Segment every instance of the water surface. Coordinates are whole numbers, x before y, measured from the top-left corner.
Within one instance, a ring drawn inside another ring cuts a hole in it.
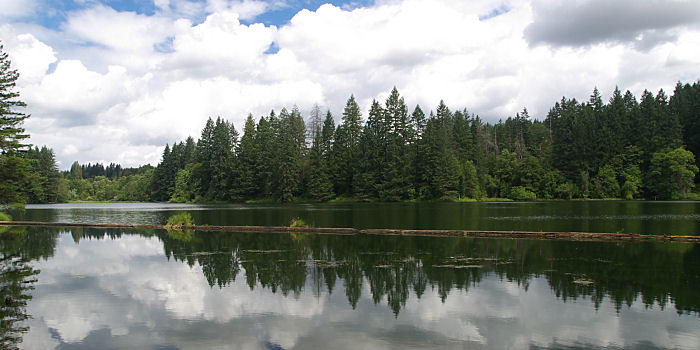
[[[83,349],[106,348],[169,349],[343,349],[372,348],[401,349],[468,349],[591,348],[595,349],[656,348],[700,349],[700,245],[672,243],[613,243],[452,238],[264,234],[125,230],[0,227],[4,286],[11,285],[16,301],[27,295],[26,306],[12,309],[32,317],[14,324],[17,329],[28,326],[19,347],[27,349]]]
[[[38,221],[117,223],[126,224],[163,224],[169,216],[182,211],[191,213],[197,224],[221,225],[260,225],[281,226],[288,225],[293,218],[300,218],[317,227],[390,228],[417,229],[515,230],[536,231],[620,232],[648,234],[672,234],[695,235],[700,233],[700,202],[622,201],[554,201],[550,202],[491,202],[455,203],[358,203],[292,204],[288,205],[272,204],[249,204],[203,205],[155,203],[95,203],[36,205],[28,205],[24,219]]]

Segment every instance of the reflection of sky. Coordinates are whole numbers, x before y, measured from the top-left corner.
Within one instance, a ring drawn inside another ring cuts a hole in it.
[[[564,303],[554,296],[544,278],[532,278],[526,290],[517,284],[490,275],[466,292],[453,289],[443,304],[436,290],[428,289],[420,300],[412,293],[397,318],[386,304],[386,297],[378,306],[373,303],[368,283],[363,283],[363,293],[355,311],[350,307],[339,280],[332,295],[325,292],[315,297],[311,281],[299,296],[283,296],[262,288],[250,290],[242,273],[228,288],[210,287],[197,263],[192,267],[166,258],[160,240],[129,235],[117,240],[82,240],[77,246],[68,234],[60,237],[53,259],[35,263],[41,271],[27,311],[33,316],[23,349],[133,348],[215,349],[220,348],[255,349],[328,348],[330,343],[334,349],[368,348],[385,349],[423,348],[456,348],[520,349],[532,347],[601,347],[626,348],[638,346],[695,349],[700,348],[700,319],[696,316],[679,316],[673,307],[662,310],[657,306],[647,310],[640,299],[616,313],[613,305],[606,300],[597,311],[589,300],[581,299]]]

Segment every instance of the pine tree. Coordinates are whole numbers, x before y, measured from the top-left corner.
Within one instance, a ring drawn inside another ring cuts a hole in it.
[[[8,57],[7,53],[3,51],[3,45],[0,43],[0,154],[12,156],[18,151],[29,147],[30,146],[21,142],[29,137],[22,126],[24,120],[30,116],[17,110],[26,107],[25,103],[19,99],[19,92],[14,91],[19,74],[16,69],[11,69],[11,61]]]
[[[31,179],[35,176],[31,172],[31,166],[27,160],[17,156],[18,152],[26,149],[31,146],[22,142],[29,137],[22,126],[23,122],[28,116],[17,109],[27,107],[25,103],[18,99],[19,92],[14,91],[19,74],[17,70],[13,70],[7,53],[2,50],[4,45],[0,44],[0,204],[26,201],[21,191],[29,187],[34,187]]]
[[[311,170],[309,188],[309,193],[312,198],[322,201],[330,200],[334,197],[333,186],[331,179],[331,173],[330,169],[331,163],[330,154],[331,150],[333,130],[335,129],[334,122],[331,114],[328,111],[326,118],[320,131],[316,133],[316,136],[313,141],[309,156],[310,172]]]
[[[340,195],[351,195],[354,187],[354,170],[356,169],[359,155],[359,145],[362,128],[361,121],[361,114],[359,106],[356,102],[352,94],[347,101],[343,113],[342,123],[338,127],[335,134],[334,151],[335,184],[336,192]]]
[[[257,187],[261,196],[266,197],[272,197],[275,190],[275,173],[277,169],[278,158],[275,149],[275,135],[271,124],[278,124],[274,111],[271,111],[269,118],[261,117],[258,122],[255,135],[255,148],[257,152],[255,160],[255,170],[257,181]]]
[[[299,193],[302,176],[302,166],[305,155],[306,147],[305,134],[306,136],[305,124],[297,108],[295,106],[290,113],[284,108],[280,113],[280,126],[278,129],[277,138],[278,150],[280,159],[277,171],[279,174],[279,191],[281,202],[288,202],[292,201],[295,195]]]
[[[232,124],[219,117],[214,125],[212,141],[210,151],[208,168],[211,169],[211,179],[206,197],[217,200],[225,200],[229,199],[232,171],[234,167],[234,148],[236,147],[238,134]]]
[[[384,110],[378,102],[374,99],[370,109],[368,119],[363,129],[359,146],[360,151],[360,155],[355,175],[354,191],[356,195],[362,198],[378,198],[385,169],[385,132],[386,128],[384,124]]]
[[[386,136],[384,144],[385,156],[384,162],[385,164],[381,188],[379,195],[381,200],[386,201],[396,201],[408,198],[409,190],[412,187],[410,181],[410,169],[408,145],[409,134],[407,108],[402,97],[401,98],[396,88],[394,86],[385,104],[384,115],[384,124],[386,128]]]
[[[234,197],[249,198],[255,196],[258,191],[256,180],[256,157],[257,153],[255,141],[256,136],[255,131],[255,123],[251,114],[246,120],[244,128],[243,135],[238,146],[236,154],[237,158],[236,166],[236,179],[232,194]]]
[[[420,146],[420,156],[418,160],[422,175],[421,182],[422,184],[419,190],[419,195],[424,198],[431,199],[458,195],[459,175],[459,164],[454,152],[452,142],[452,131],[453,125],[452,115],[442,100],[437,109],[437,115],[433,116],[428,120]]]
[[[212,170],[211,166],[212,162],[214,131],[215,125],[214,120],[210,117],[205,124],[195,148],[195,154],[194,156],[196,164],[193,166],[192,171],[193,180],[196,184],[198,189],[197,195],[206,198],[210,195],[209,190],[212,177]]]
[[[677,115],[683,131],[683,142],[686,146],[688,151],[690,151],[696,155],[700,155],[700,80],[691,85],[678,83],[675,88],[673,96],[670,98],[669,107],[672,113]],[[700,166],[700,157],[696,157],[696,165]]]

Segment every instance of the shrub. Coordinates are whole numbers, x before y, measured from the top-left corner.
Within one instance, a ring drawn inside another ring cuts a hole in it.
[[[172,216],[168,219],[166,225],[164,226],[167,230],[178,229],[184,226],[195,226],[194,221],[190,213],[185,212],[179,213]]]
[[[298,218],[294,218],[291,220],[290,227],[295,227],[306,228],[311,227],[302,219]]]
[[[516,186],[512,188],[511,189],[510,194],[510,198],[516,200],[522,200],[527,201],[536,199],[536,195],[535,193],[528,190],[525,187],[521,186]]]

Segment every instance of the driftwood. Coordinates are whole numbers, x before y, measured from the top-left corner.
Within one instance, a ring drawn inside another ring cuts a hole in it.
[[[640,242],[644,241],[667,242],[700,243],[700,236],[678,235],[663,235],[620,233],[555,232],[502,231],[462,230],[417,230],[395,229],[366,229],[344,228],[289,227],[275,226],[225,226],[193,225],[191,226],[177,226],[182,230],[234,232],[283,233],[300,233],[350,235],[362,234],[371,235],[427,236],[436,237],[469,237],[492,238],[509,238],[555,240],[586,241],[611,241],[618,242],[625,241]],[[42,222],[24,221],[0,221],[0,225],[13,226],[36,226],[69,227],[110,228],[143,229],[165,229],[163,225],[131,225],[123,224]]]

